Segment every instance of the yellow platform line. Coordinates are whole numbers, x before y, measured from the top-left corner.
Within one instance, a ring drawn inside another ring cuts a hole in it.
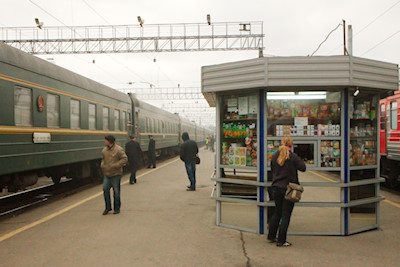
[[[313,171],[308,171],[311,173],[324,179],[325,180],[336,183],[339,181],[336,181],[327,177],[327,176],[317,173]]]
[[[40,219],[36,221],[22,227],[12,231],[0,237],[0,243],[16,235],[34,227],[50,220],[75,208],[97,197],[101,196],[104,192],[99,192],[89,197],[75,203],[69,206],[51,214]],[[153,169],[142,174],[137,177],[137,179],[138,179],[151,173],[178,161],[179,160],[181,160],[179,158],[172,161],[162,165],[155,169]],[[128,180],[122,183],[120,184],[122,185],[126,184],[130,181]]]
[[[382,201],[384,202],[398,208],[400,208],[400,204],[397,203],[390,200],[386,200],[388,199]]]
[[[337,181],[331,179],[321,174],[317,173],[313,171],[309,171],[312,173],[315,175],[316,175],[326,180],[337,183]],[[392,201],[390,200],[383,200],[383,202],[384,202],[395,207],[400,208],[400,204]]]

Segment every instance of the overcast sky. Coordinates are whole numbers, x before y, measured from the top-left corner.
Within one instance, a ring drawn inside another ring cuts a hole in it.
[[[137,16],[141,16],[146,24],[177,23],[197,23],[206,21],[206,14],[211,14],[212,22],[264,21],[265,55],[284,56],[305,56],[311,54],[325,38],[344,18],[347,24],[352,24],[354,31],[354,55],[398,64],[400,60],[400,0],[337,0],[333,1],[321,0],[257,0],[203,0],[199,1],[183,0],[144,1],[132,0],[86,0],[102,17],[98,15],[85,4],[83,0],[31,0],[67,25],[105,25],[105,18],[109,23],[118,25],[137,24]],[[40,56],[44,58],[53,57],[57,64],[115,88],[127,87],[128,81],[141,81],[136,73],[147,81],[160,87],[187,86],[200,86],[200,66],[258,57],[258,51],[238,51],[236,52],[208,52],[125,54],[114,54],[113,57],[129,66],[131,72],[105,55],[62,55]],[[51,17],[28,0],[1,0],[0,19],[0,26],[34,26],[34,18],[38,16],[45,26],[62,26],[60,22]],[[343,50],[341,46],[343,35],[341,28],[332,34],[315,55],[324,55],[341,54]],[[364,53],[382,41],[376,48],[366,53]],[[138,84],[134,87],[146,87],[146,84]],[[96,58],[96,64],[90,63]],[[156,63],[152,62],[156,58]]]

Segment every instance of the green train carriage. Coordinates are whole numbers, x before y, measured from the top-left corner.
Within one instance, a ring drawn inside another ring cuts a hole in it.
[[[138,100],[132,95],[127,95],[41,59],[0,43],[0,128],[0,188],[8,187],[9,191],[16,191],[36,183],[39,176],[49,176],[57,184],[63,175],[76,179],[88,177],[100,179],[99,164],[105,135],[115,135],[118,144],[124,146],[130,135],[137,135],[143,151],[148,150],[148,135],[153,135],[156,142],[156,155],[177,153],[180,144],[182,131],[188,131],[191,137],[200,143],[204,143],[204,135],[207,130],[185,119]]]
[[[67,70],[3,44],[0,44],[0,115],[0,188],[7,186],[11,192],[36,183],[38,176],[43,175],[50,177],[57,183],[62,176],[78,178],[97,176],[101,150],[104,146],[104,136],[110,134],[115,136],[119,144],[123,145],[127,140],[131,130],[130,123],[132,105],[129,96]]]

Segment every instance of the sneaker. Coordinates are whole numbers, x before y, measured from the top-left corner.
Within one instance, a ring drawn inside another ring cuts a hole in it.
[[[277,243],[276,245],[279,247],[288,247],[292,245],[292,244],[286,241],[285,243]]]
[[[113,214],[119,214],[120,212],[120,210],[114,210]]]
[[[111,210],[112,209],[106,209],[103,211],[103,215],[107,215]]]

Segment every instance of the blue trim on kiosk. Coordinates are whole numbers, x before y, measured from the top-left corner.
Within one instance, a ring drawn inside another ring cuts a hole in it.
[[[259,156],[259,168],[258,166],[259,174],[259,182],[264,182],[264,111],[265,97],[264,90],[260,89],[262,90],[259,90],[259,125],[256,126],[259,128],[258,144]],[[264,207],[259,207],[259,230],[260,234],[264,234]],[[259,190],[260,202],[264,202],[264,187],[260,185]]]
[[[344,165],[344,183],[348,183],[349,179],[348,174],[349,174],[348,169],[349,171],[349,144],[349,110],[349,90],[346,88],[344,91],[344,160],[345,158]],[[348,216],[349,210],[348,208],[344,208],[344,234],[347,235],[349,234],[349,220]],[[344,191],[344,203],[348,203],[349,202],[348,197],[348,192],[349,188],[345,186]]]

